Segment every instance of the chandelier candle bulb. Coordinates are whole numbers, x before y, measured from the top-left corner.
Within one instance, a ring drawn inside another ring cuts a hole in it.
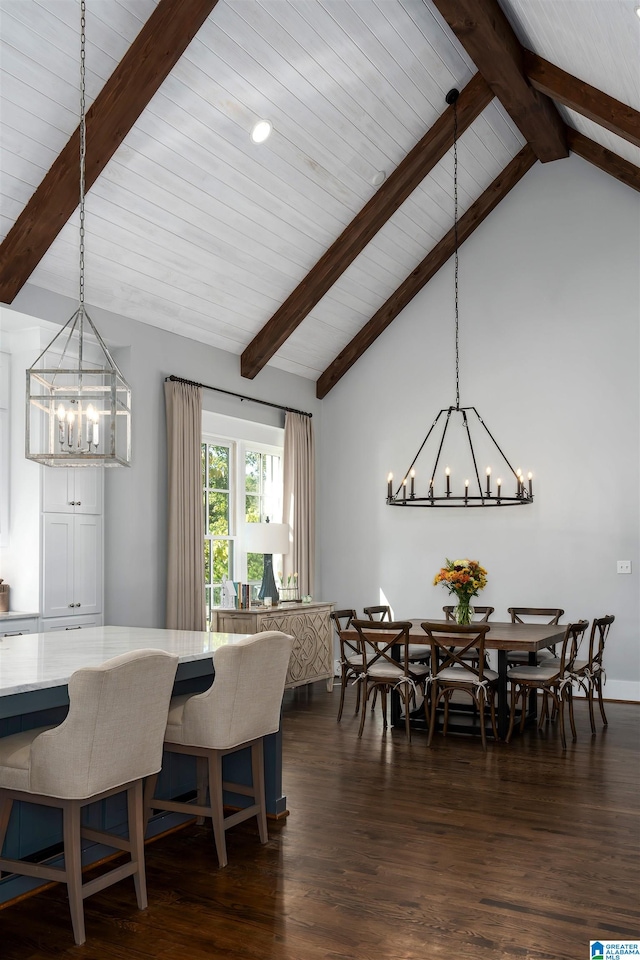
[[[405,477],[402,484],[403,488],[403,501],[406,501],[407,497],[407,478]]]
[[[497,478],[496,482],[497,490],[497,498],[498,502],[500,500],[501,490],[501,482],[502,484],[501,478]]]
[[[487,467],[486,470],[486,492],[489,497],[491,493],[490,487],[491,469],[491,468],[492,467]]]
[[[445,470],[446,484],[446,495],[450,497],[450,469],[448,466]]]
[[[387,478],[388,488],[388,492],[387,496],[390,501],[392,498],[392,486],[393,474],[389,473]]]
[[[532,489],[532,474],[530,471],[528,474],[528,478],[529,496],[531,497],[533,496]]]
[[[415,469],[412,468],[410,472],[411,484],[410,495],[411,499],[415,499]]]

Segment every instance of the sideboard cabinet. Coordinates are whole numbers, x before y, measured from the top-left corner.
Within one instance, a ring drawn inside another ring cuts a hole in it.
[[[217,631],[225,633],[241,633],[252,634],[272,629],[294,636],[294,644],[286,680],[286,689],[326,679],[328,692],[333,689],[333,638],[330,616],[334,603],[311,602],[307,603],[288,603],[270,608],[261,607],[245,610],[217,609]]]

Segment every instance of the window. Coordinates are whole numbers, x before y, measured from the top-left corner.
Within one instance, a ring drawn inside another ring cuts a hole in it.
[[[202,474],[205,522],[204,544],[206,608],[207,629],[210,623],[212,609],[221,605],[223,580],[241,581],[252,585],[252,598],[257,598],[263,574],[263,555],[247,553],[243,545],[245,525],[269,519],[280,523],[282,514],[282,451],[283,433],[281,429],[209,415],[211,427],[237,431],[245,436],[232,439],[206,432],[202,444]],[[267,443],[251,437],[251,433],[275,442]],[[274,557],[274,569],[281,569],[281,559]],[[208,425],[206,413],[203,418],[206,430]]]

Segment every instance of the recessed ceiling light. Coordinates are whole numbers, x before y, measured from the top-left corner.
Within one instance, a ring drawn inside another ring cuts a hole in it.
[[[261,120],[255,124],[251,132],[251,137],[254,143],[262,143],[267,140],[272,130],[272,126],[269,121]]]
[[[371,183],[375,186],[379,186],[383,183],[386,178],[386,173],[383,171],[377,171],[371,179]]]

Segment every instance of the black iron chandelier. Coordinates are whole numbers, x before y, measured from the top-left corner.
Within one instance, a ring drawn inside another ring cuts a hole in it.
[[[454,247],[456,403],[439,411],[395,492],[392,472],[387,477],[387,505],[403,507],[479,507],[525,505],[533,502],[532,472],[528,473],[526,479],[520,468],[514,469],[474,406],[461,407],[460,402],[458,281],[458,199],[457,102],[459,91],[453,88],[446,96],[446,103],[454,108],[453,154],[454,158]],[[435,445],[436,449],[432,466],[426,476],[426,493],[416,494],[417,478],[416,463],[425,449],[432,450]],[[444,455],[445,441],[454,448],[455,456],[464,464],[454,476]],[[497,452],[503,473],[490,466],[483,469],[479,465],[495,458]],[[453,422],[458,422],[460,429],[457,433],[448,429]],[[434,432],[434,440],[428,449],[426,445]],[[435,433],[438,424],[442,428],[440,433]]]

